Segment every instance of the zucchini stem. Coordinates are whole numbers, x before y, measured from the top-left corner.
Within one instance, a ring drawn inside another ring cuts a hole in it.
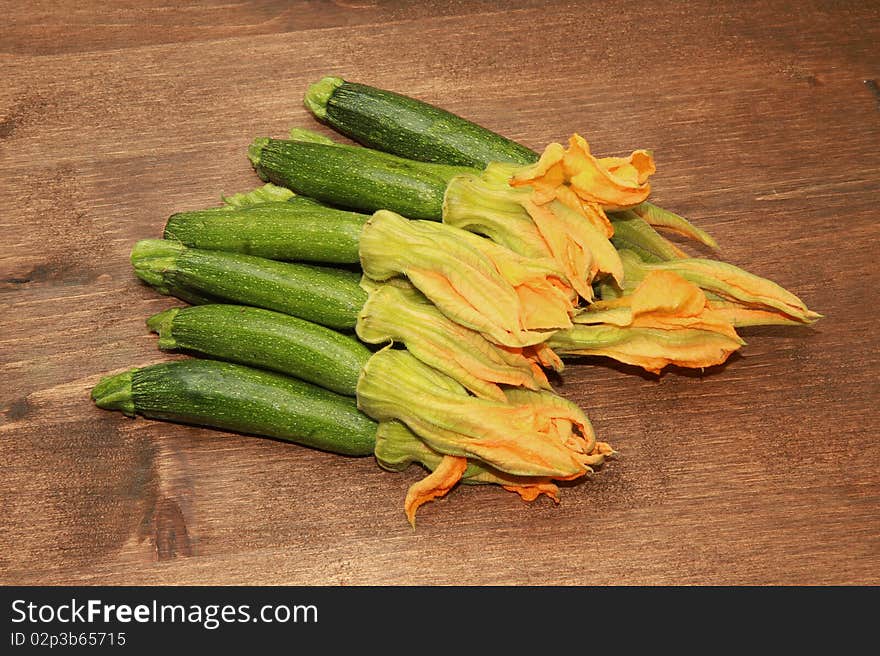
[[[121,373],[105,377],[93,388],[91,395],[93,400],[98,407],[103,409],[120,411],[127,416],[135,416],[135,407],[132,390],[132,376],[137,369],[133,368]]]
[[[177,348],[177,343],[172,334],[172,330],[175,318],[181,310],[180,308],[171,308],[147,318],[146,323],[149,329],[158,334],[158,347],[162,350],[172,350]]]
[[[337,88],[345,83],[343,78],[327,76],[310,86],[304,96],[304,104],[318,119],[322,120],[326,118],[328,101]]]
[[[137,276],[162,293],[167,295],[171,293],[164,276],[164,272],[174,268],[177,257],[186,250],[185,246],[169,240],[146,239],[137,242],[131,253],[131,262]]]

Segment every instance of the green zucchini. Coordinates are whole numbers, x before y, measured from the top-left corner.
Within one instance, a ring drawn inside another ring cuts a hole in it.
[[[429,166],[363,147],[305,141],[256,138],[249,149],[249,156],[257,173],[262,179],[325,203],[363,212],[373,212],[380,209],[388,209],[413,219],[441,220],[444,194],[451,175],[471,169],[451,169],[447,166]]]
[[[277,261],[250,255],[190,248],[170,240],[147,239],[139,241],[132,250],[131,261],[137,275],[161,293],[176,296],[191,303],[224,302],[255,306],[284,313],[339,330],[354,329],[358,314],[367,298],[366,292],[359,286],[360,274],[353,271],[297,263]]]
[[[237,208],[212,209],[177,213],[169,217],[164,232],[164,239],[177,241],[187,246],[201,249],[238,252],[276,260],[291,260],[333,264],[355,264],[359,263],[358,238],[369,216],[328,207],[308,198],[297,196],[283,202],[268,202]]]
[[[349,82],[337,77],[326,77],[308,87],[303,102],[317,119],[357,142],[374,149],[418,161],[472,167],[481,171],[494,161],[526,166],[539,160],[539,153],[488,129],[441,108],[410,97],[362,84]],[[712,237],[692,225],[684,218],[646,201],[635,210],[641,213],[653,214],[714,249],[717,245]]]
[[[122,411],[127,416],[141,415],[148,418],[215,428],[281,439],[343,455],[364,456],[373,454],[378,424],[357,409],[355,400],[291,377],[238,364],[204,359],[184,359],[133,369],[105,378],[94,387],[91,397],[99,408]]]
[[[314,323],[284,314],[260,308],[225,304],[208,304],[166,310],[147,319],[147,326],[159,335],[158,345],[161,349],[194,351],[219,360],[230,361],[275,371],[295,377],[344,395],[354,396],[359,375],[372,352],[353,337]]]
[[[356,145],[338,142],[324,135],[302,128],[290,128],[289,133],[289,140],[317,143],[334,146],[339,149],[345,149],[363,154],[366,150],[374,160],[380,160],[392,166],[402,167],[438,177],[448,183],[451,178],[462,173],[478,173],[479,169],[471,167],[430,162],[401,157],[381,150],[373,149],[366,149],[361,145]]]
[[[528,164],[538,160],[538,154],[528,148],[450,112],[407,96],[361,84],[349,82],[337,77],[326,77],[309,87],[303,102],[316,118],[339,132],[366,146],[416,160],[474,167],[481,169],[493,161]]]

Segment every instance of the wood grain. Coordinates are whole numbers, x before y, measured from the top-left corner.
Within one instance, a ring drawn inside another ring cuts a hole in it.
[[[7,19],[0,31],[0,225],[0,373],[0,582],[32,584],[213,583],[248,584],[880,584],[880,450],[877,445],[878,288],[876,200],[880,191],[880,97],[867,80],[880,79],[880,21],[872,3],[726,3],[358,2],[193,3],[183,9],[160,3],[79,3],[63,13],[54,3],[0,3]],[[383,473],[372,460],[336,457],[280,442],[123,417],[93,408],[87,392],[106,373],[166,359],[143,324],[148,315],[175,304],[136,281],[127,257],[135,239],[158,236],[169,213],[217,204],[219,196],[257,184],[243,152],[254,135],[282,135],[289,126],[317,127],[300,104],[304,87],[324,74],[338,74],[433,101],[536,148],[578,130],[603,155],[650,147],[656,154],[655,201],[684,214],[719,239],[722,258],[781,283],[826,317],[813,327],[744,329],[747,347],[724,366],[698,374],[673,371],[659,378],[595,359],[570,365],[557,389],[586,408],[598,432],[621,453],[589,480],[563,489],[562,503],[525,503],[501,489],[465,487],[421,509],[416,531],[403,519],[402,497],[421,472]]]

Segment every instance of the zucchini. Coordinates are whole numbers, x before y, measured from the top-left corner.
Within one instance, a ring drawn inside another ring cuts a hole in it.
[[[362,146],[343,143],[334,140],[324,135],[302,128],[290,128],[289,133],[289,140],[317,143],[334,146],[339,149],[346,149],[363,153],[368,150],[371,157],[399,167],[403,167],[439,177],[448,183],[451,178],[462,173],[479,173],[478,168],[440,163],[429,162],[402,157],[377,149],[366,149]]]
[[[349,82],[337,77],[325,77],[308,88],[303,101],[317,119],[339,132],[366,146],[416,160],[460,165],[482,169],[492,161],[528,164],[537,161],[538,154],[526,147],[441,108],[403,95],[361,84]]]
[[[262,179],[325,203],[370,213],[380,209],[388,209],[413,219],[441,220],[443,200],[448,181],[452,175],[472,169],[452,169],[447,166],[429,166],[363,147],[305,141],[256,138],[249,149],[249,157],[257,173]]]
[[[161,349],[194,351],[219,360],[235,362],[275,371],[295,377],[344,395],[354,396],[359,375],[372,353],[357,339],[311,322],[262,308],[224,304],[208,304],[166,310],[147,319],[147,326],[159,335],[158,345]]]
[[[92,390],[92,398],[99,408],[120,411],[129,416],[141,415],[148,418],[227,430],[281,439],[343,455],[364,456],[373,454],[378,424],[357,409],[355,400],[287,376],[242,365],[205,359],[185,359],[132,369],[103,379]]]
[[[194,248],[242,253],[277,260],[293,260],[332,264],[355,264],[359,263],[358,238],[369,216],[328,207],[308,198],[297,196],[283,202],[268,202],[236,208],[213,209],[177,213],[170,216],[165,226],[164,237]]]
[[[192,303],[199,303],[223,301],[259,307],[284,313],[339,330],[353,329],[367,296],[359,284],[360,276],[357,272],[305,264],[277,261],[250,255],[190,248],[169,240],[146,239],[138,242],[132,250],[131,261],[137,275],[161,293],[175,296]]]
[[[467,166],[483,171],[492,161],[526,166],[539,160],[539,153],[490,130],[441,108],[410,97],[366,85],[349,82],[337,77],[326,77],[308,87],[303,102],[317,119],[355,141],[371,148],[418,161]],[[635,210],[659,225],[667,225],[713,248],[718,248],[713,238],[681,217],[646,200]],[[618,213],[609,212],[612,217]]]

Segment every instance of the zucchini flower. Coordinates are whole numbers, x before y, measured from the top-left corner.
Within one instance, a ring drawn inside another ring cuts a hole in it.
[[[604,212],[627,209],[645,201],[650,193],[649,176],[656,171],[651,153],[645,150],[634,151],[628,158],[609,157],[596,159],[591,153],[587,142],[577,133],[570,138],[567,151],[560,143],[552,143],[546,147],[538,162],[515,172],[509,183],[515,187],[527,185],[532,187],[535,203],[542,204],[557,199],[604,229],[609,238],[613,233],[613,228]]]
[[[399,420],[380,422],[377,432],[374,454],[379,465],[388,471],[402,471],[413,463],[422,465],[431,472],[427,477],[413,484],[409,489],[404,502],[405,513],[411,525],[415,526],[415,518],[418,508],[426,502],[443,496],[458,484],[494,484],[502,486],[506,490],[517,493],[524,501],[533,501],[543,495],[559,503],[559,490],[549,477],[515,476],[498,470],[480,461],[460,456],[443,455],[429,446]],[[603,442],[595,442],[593,464],[588,470],[603,463],[604,459],[614,453],[610,446]]]
[[[650,271],[632,292],[615,299],[596,301],[576,317],[574,327],[556,333],[547,344],[562,355],[596,355],[610,357],[624,363],[635,365],[657,374],[668,365],[696,368],[702,368],[722,363],[744,344],[727,317],[713,310],[702,289],[673,271]]]
[[[485,235],[495,242],[503,245],[523,256],[552,259],[564,274],[567,282],[575,293],[586,300],[592,300],[592,280],[602,272],[617,277],[622,274],[619,258],[604,229],[588,221],[584,221],[582,215],[556,200],[541,204],[534,202],[531,190],[513,188],[507,181],[516,169],[504,164],[490,164],[482,174],[466,174],[453,177],[447,186],[444,198],[443,217],[444,223]]]
[[[536,355],[532,355],[521,348],[504,348],[489,341],[479,333],[456,323],[445,316],[436,306],[404,279],[392,279],[385,283],[377,283],[364,279],[362,285],[370,294],[358,317],[356,332],[361,341],[369,344],[402,343],[418,359],[451,377],[477,396],[505,402],[505,396],[499,385],[521,386],[533,390],[550,389],[550,385],[541,366],[544,362]]]
[[[453,226],[422,220],[409,220],[391,211],[379,210],[368,221],[360,236],[360,259],[363,272],[367,277],[379,282],[403,275],[448,317],[461,325],[478,332],[494,343],[510,347],[530,346],[545,341],[554,330],[570,326],[576,302],[564,281],[564,276],[550,260],[525,257],[483,237]]]
[[[504,389],[505,401],[472,397],[462,385],[422,362],[405,350],[386,348],[372,356],[361,373],[357,388],[358,407],[377,422],[400,421],[427,446],[442,457],[438,473],[413,494],[419,500],[446,493],[462,476],[466,468],[464,461],[469,460],[490,467],[515,488],[522,477],[545,484],[551,480],[574,480],[592,471],[591,467],[601,463],[610,450],[608,446],[597,442],[590,421],[577,405],[549,391],[533,391],[520,388]],[[524,496],[538,496],[525,491]]]
[[[633,290],[652,271],[667,271],[678,275],[701,288],[705,293],[710,307],[716,316],[723,317],[735,326],[810,324],[819,319],[821,315],[809,309],[801,299],[777,284],[726,262],[697,258],[687,258],[661,262],[644,262],[636,253],[624,250],[620,252],[626,273],[625,284],[620,288],[616,289],[609,285],[602,288],[603,298],[618,296]]]
[[[451,178],[444,197],[443,222],[483,234],[525,255],[553,258],[565,273],[569,284],[580,297],[588,301],[593,299],[592,283],[598,276],[607,275],[619,282],[623,279],[622,264],[610,240],[615,230],[604,210],[622,210],[642,204],[650,192],[648,178],[655,170],[652,156],[645,150],[634,151],[628,158],[594,158],[586,141],[576,134],[571,137],[567,151],[560,143],[549,144],[536,164],[519,167],[497,163],[490,164],[481,175],[465,174]]]
[[[657,226],[697,240],[712,248],[717,248],[717,243],[710,235],[679,216],[646,201],[650,191],[648,179],[655,171],[653,156],[646,150],[636,150],[627,158],[594,158],[587,143],[579,134],[570,138],[568,150],[556,142],[548,146],[537,163],[513,171],[508,183],[515,188],[525,186],[532,189],[531,200],[535,205],[559,215],[558,203],[578,214],[619,248],[621,242],[630,247],[638,247],[662,260],[688,256],[681,249],[657,232]],[[623,276],[620,262],[604,257],[598,271],[611,275],[619,284]]]

